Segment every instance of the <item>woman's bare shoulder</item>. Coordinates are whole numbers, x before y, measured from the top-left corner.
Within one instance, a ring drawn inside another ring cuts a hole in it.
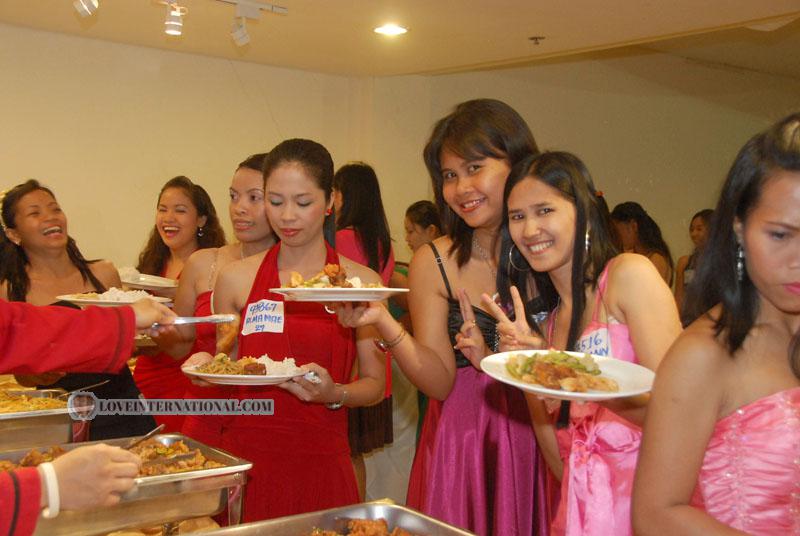
[[[94,276],[106,287],[119,287],[121,284],[119,273],[113,262],[102,259],[90,264],[89,267]]]
[[[382,284],[381,276],[369,268],[347,257],[340,255],[340,263],[344,268],[348,277],[358,276],[364,283],[375,284]]]

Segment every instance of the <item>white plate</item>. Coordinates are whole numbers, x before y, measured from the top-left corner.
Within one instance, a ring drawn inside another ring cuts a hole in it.
[[[304,287],[292,288],[280,287],[282,288],[273,288],[269,291],[284,295],[287,301],[335,302],[367,302],[382,301],[396,294],[408,292],[408,289],[398,288],[379,287],[375,288],[342,288],[338,287],[328,288],[308,288]]]
[[[93,305],[103,307],[112,307],[130,305],[139,300],[129,301],[117,301],[105,300],[94,298],[87,298],[80,294],[69,294],[55,297],[59,300],[66,301],[81,306],[89,306]],[[158,296],[150,296],[149,299],[151,299],[161,303],[171,303],[172,299]]]
[[[157,291],[160,290],[176,288],[178,285],[177,281],[172,279],[156,276],[144,274],[140,274],[135,277],[121,280],[122,283],[131,288],[137,289]]]
[[[243,375],[221,374],[210,374],[197,371],[198,366],[182,367],[183,374],[201,379],[209,383],[221,385],[248,385],[252,386],[267,385],[274,385],[282,383],[296,377],[302,376],[306,373],[302,369],[298,374],[282,375]]]
[[[480,362],[482,370],[494,379],[531,393],[546,397],[564,400],[581,401],[599,401],[632,396],[649,392],[652,388],[653,381],[655,376],[654,372],[640,365],[604,356],[592,356],[599,366],[603,376],[615,380],[619,386],[619,391],[613,392],[591,390],[583,393],[551,389],[535,384],[524,382],[513,377],[506,369],[506,363],[509,356],[516,354],[531,355],[549,353],[551,350],[529,350],[527,351],[511,351],[490,355]],[[570,355],[582,357],[584,353],[574,352],[564,352]]]

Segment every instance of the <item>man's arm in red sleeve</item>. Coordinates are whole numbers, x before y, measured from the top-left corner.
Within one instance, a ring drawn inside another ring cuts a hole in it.
[[[135,317],[131,307],[115,307],[107,308],[91,307],[82,311],[55,306],[38,307],[18,302],[5,302],[0,300],[0,373],[37,374],[48,371],[83,372],[117,372],[131,355],[135,337]]]
[[[33,534],[40,511],[41,493],[41,481],[37,468],[32,467],[4,472],[0,472],[0,534],[15,536],[27,536]]]

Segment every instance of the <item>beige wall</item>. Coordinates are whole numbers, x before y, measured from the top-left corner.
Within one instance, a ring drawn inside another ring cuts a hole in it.
[[[420,154],[433,122],[463,99],[487,96],[505,100],[525,116],[542,148],[572,150],[584,159],[611,205],[630,198],[642,202],[660,224],[676,254],[688,251],[687,220],[694,211],[711,205],[730,162],[746,138],[798,104],[800,81],[691,62],[674,56],[636,51],[541,64],[519,69],[428,77],[418,76],[369,79],[332,76],[109,43],[0,25],[0,173],[2,190],[33,176],[53,187],[69,217],[71,231],[88,257],[108,257],[120,266],[132,264],[152,224],[157,191],[168,178],[183,173],[207,188],[227,224],[226,193],[233,167],[247,154],[264,151],[286,137],[309,137],[323,142],[331,151],[337,166],[355,158],[373,163],[379,174],[399,259],[408,259],[402,228],[403,211],[411,202],[430,196],[429,182]]]

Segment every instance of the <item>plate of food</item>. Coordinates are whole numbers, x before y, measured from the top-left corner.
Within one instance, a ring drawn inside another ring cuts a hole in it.
[[[281,361],[272,360],[267,354],[257,358],[247,357],[233,361],[225,354],[220,353],[215,356],[211,362],[198,366],[190,366],[181,368],[185,375],[201,379],[209,383],[223,385],[276,385],[306,374],[307,371],[296,366],[294,358],[286,358]]]
[[[507,351],[491,355],[481,361],[481,369],[494,379],[540,396],[564,400],[583,401],[600,401],[639,395],[650,391],[655,376],[654,372],[640,365],[608,357],[581,353],[552,350]]]
[[[129,305],[142,299],[151,299],[163,303],[170,303],[171,299],[166,297],[154,296],[142,290],[138,290],[126,291],[113,287],[107,291],[102,293],[93,292],[76,294],[70,294],[57,296],[58,300],[66,301],[81,306],[86,306],[93,305],[106,307],[110,307],[124,305]]]
[[[120,278],[122,283],[129,288],[154,291],[159,291],[177,288],[178,282],[172,279],[146,274],[142,274],[134,268],[129,267],[119,269]]]
[[[290,282],[288,287],[273,288],[269,291],[285,296],[288,301],[345,302],[382,301],[396,294],[408,292],[408,289],[398,288],[390,288],[368,283],[364,284],[358,276],[348,278],[346,272],[340,265],[328,264],[323,270],[310,279],[304,279],[300,273],[291,272]]]

